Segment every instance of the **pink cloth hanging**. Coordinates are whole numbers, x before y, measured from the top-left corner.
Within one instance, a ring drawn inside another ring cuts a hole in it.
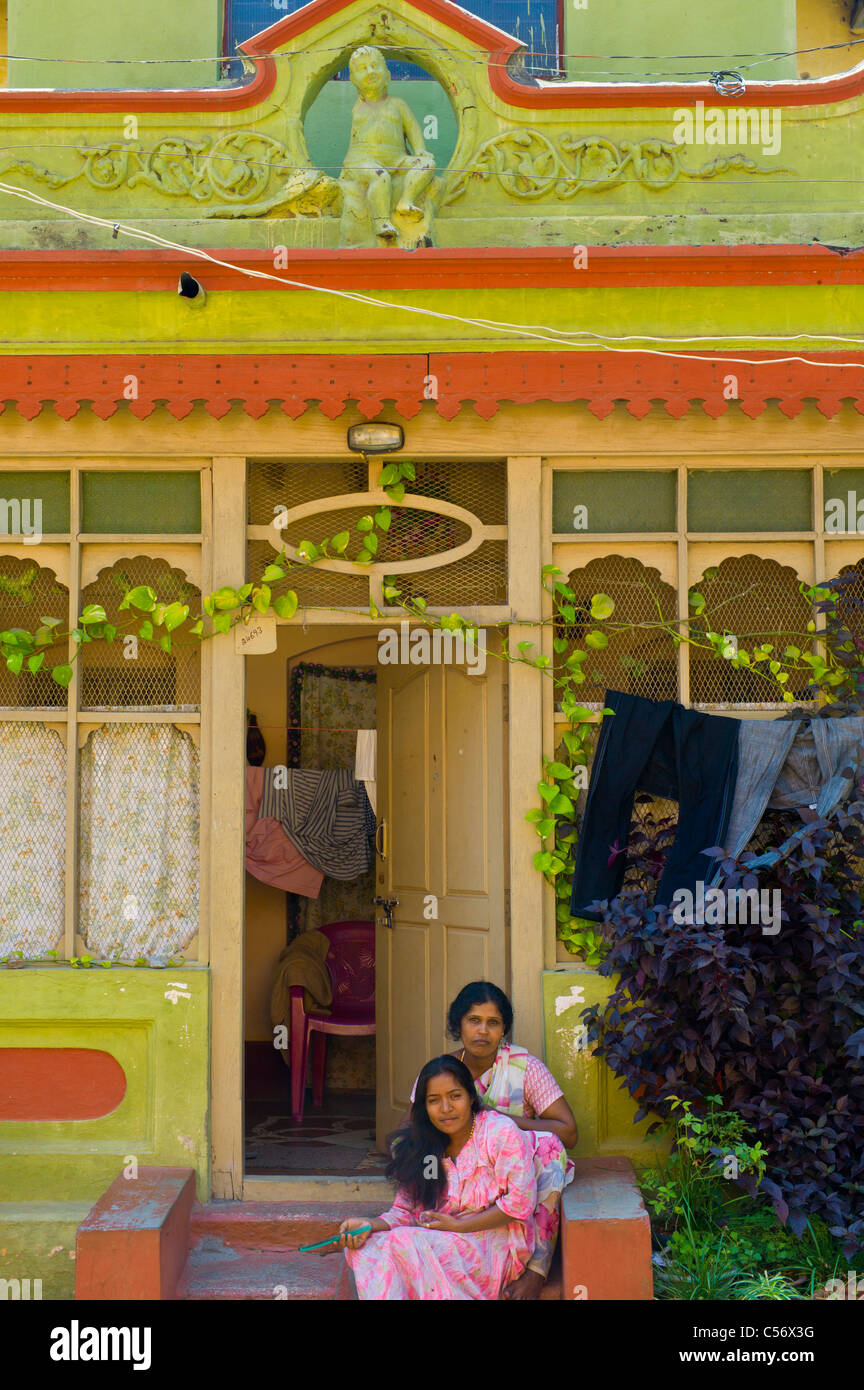
[[[258,813],[263,788],[265,767],[246,766],[246,869],[259,880],[283,890],[317,900],[324,875],[306,860],[284,831],[279,821],[274,818],[259,818]]]

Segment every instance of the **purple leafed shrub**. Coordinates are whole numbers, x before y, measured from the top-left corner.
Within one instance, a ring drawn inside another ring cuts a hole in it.
[[[653,1113],[665,1118],[672,1096],[695,1101],[716,1092],[751,1125],[767,1151],[767,1170],[760,1187],[773,1201],[780,1220],[799,1235],[812,1215],[823,1219],[849,1252],[864,1241],[864,910],[860,883],[864,861],[864,800],[858,799],[827,819],[781,820],[794,833],[775,837],[779,847],[734,862],[713,851],[722,868],[721,887],[781,891],[782,921],[778,935],[764,934],[760,924],[714,926],[674,922],[671,908],[654,908],[641,888],[604,905],[604,934],[612,947],[599,973],[617,978],[612,997],[584,1014],[595,1049],[640,1103],[637,1120]]]

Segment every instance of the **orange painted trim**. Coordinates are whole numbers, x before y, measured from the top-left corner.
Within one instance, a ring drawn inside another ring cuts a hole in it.
[[[132,113],[136,112],[183,111],[223,112],[248,109],[265,100],[274,88],[277,74],[276,63],[270,56],[256,59],[256,71],[247,83],[220,87],[167,90],[132,89],[76,92],[70,91],[11,89],[0,90],[0,113],[51,112],[58,114],[82,112]]]
[[[709,247],[672,246],[588,247],[586,269],[575,270],[573,248],[510,248],[391,250],[292,250],[290,270],[273,271],[273,250],[208,250],[218,260],[223,256],[250,270],[267,270],[290,279],[330,288],[359,290],[384,294],[400,291],[488,288],[517,289],[684,286],[847,285],[864,283],[864,248],[843,254],[825,246],[784,245]],[[236,271],[170,250],[70,250],[0,251],[0,291],[174,292],[182,269],[193,270],[209,290],[274,290],[273,281],[251,279]]]
[[[115,1110],[124,1098],[127,1087],[125,1072],[115,1058],[105,1051],[73,1048],[4,1048],[0,1049],[0,1121],[78,1121],[103,1117]]]
[[[795,360],[792,354],[735,352],[701,354],[699,360],[671,355],[573,350],[569,351],[352,355],[286,354],[5,356],[0,358],[0,408],[10,401],[24,418],[33,419],[49,404],[64,420],[75,416],[84,403],[105,420],[121,409],[142,420],[163,404],[176,419],[184,418],[199,404],[217,420],[237,405],[255,419],[276,408],[296,420],[314,403],[327,418],[336,419],[351,405],[367,420],[390,414],[409,420],[430,404],[440,416],[452,420],[468,402],[483,419],[493,418],[503,401],[524,404],[583,401],[597,418],[606,418],[620,401],[634,418],[643,418],[659,403],[671,417],[680,418],[697,402],[714,419],[730,410],[755,418],[775,400],[786,417],[795,417],[809,400],[829,419],[848,401],[864,415],[864,353],[806,353],[816,365]],[[438,398],[428,403],[425,391],[430,376],[437,381]],[[735,400],[726,399],[729,375],[738,383]],[[127,400],[130,379],[134,379],[136,398]]]
[[[557,83],[544,86],[516,82],[507,69],[507,63],[525,52],[525,44],[446,0],[407,0],[412,7],[463,36],[489,54],[488,77],[493,91],[512,106],[536,110],[692,107],[700,100],[713,107],[736,103],[745,107],[792,107],[843,102],[864,92],[864,64],[832,78],[751,83],[741,98],[722,98],[707,81],[698,83]],[[253,79],[241,86],[176,90],[70,91],[8,89],[0,91],[0,112],[139,111],[222,111],[245,109],[261,101],[274,89],[277,67],[271,54],[347,6],[350,0],[316,0],[238,46],[238,51],[257,62]]]

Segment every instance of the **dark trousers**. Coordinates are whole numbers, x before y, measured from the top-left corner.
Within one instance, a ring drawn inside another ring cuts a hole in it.
[[[695,889],[696,881],[709,882],[715,864],[702,851],[722,844],[728,824],[737,773],[739,720],[690,711],[673,701],[656,702],[612,690],[605,695],[605,705],[616,712],[603,720],[594,758],[577,852],[571,899],[571,914],[600,921],[600,912],[589,910],[589,904],[613,898],[620,891],[626,867],[625,851],[631,827],[634,796],[637,790],[678,802],[678,825],[656,893],[655,905],[669,904],[677,888]]]

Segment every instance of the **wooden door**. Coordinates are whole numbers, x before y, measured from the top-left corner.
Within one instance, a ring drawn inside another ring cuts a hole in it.
[[[379,814],[385,821],[376,873],[377,896],[398,901],[388,927],[382,907],[377,908],[376,949],[377,1085],[377,1136],[379,1149],[405,1111],[416,1075],[428,1059],[454,1047],[444,1036],[447,1005],[466,982],[487,978],[506,988],[504,741],[505,663],[489,651],[485,674],[469,674],[462,665],[378,666]]]

